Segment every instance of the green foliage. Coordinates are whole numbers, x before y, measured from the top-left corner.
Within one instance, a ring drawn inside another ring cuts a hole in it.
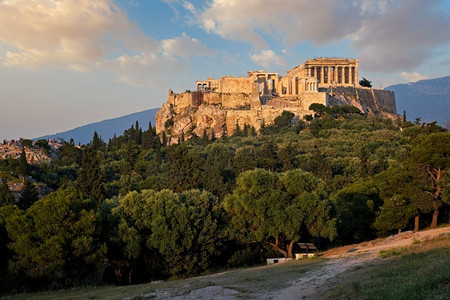
[[[372,86],[371,81],[370,81],[363,77],[362,80],[359,81],[359,85],[363,87],[366,87],[371,88]]]
[[[268,242],[278,251],[285,256],[292,257],[292,250],[286,245],[294,243],[290,241],[298,240],[304,235],[320,236],[330,239],[335,237],[335,219],[332,214],[332,205],[326,198],[326,184],[309,173],[299,170],[290,171],[283,174],[279,174],[264,170],[257,169],[242,173],[237,180],[237,185],[232,194],[225,198],[224,208],[231,216],[230,223],[235,234],[248,241],[255,240]],[[286,250],[280,248],[284,243]]]
[[[168,129],[169,128],[173,126],[174,125],[174,121],[172,118],[167,120],[166,121],[164,124],[164,128]]]
[[[281,115],[275,118],[274,122],[274,126],[278,128],[289,126],[290,126],[293,118],[294,118],[295,114],[291,112],[287,111],[283,111]]]
[[[31,148],[33,144],[31,140],[29,139],[24,139],[23,141],[22,139],[21,145],[22,143],[22,147],[24,147]]]
[[[0,178],[1,183],[0,186],[0,207],[8,205],[13,204],[15,199],[9,188],[9,186],[7,183],[6,178]]]
[[[378,209],[382,202],[377,188],[371,180],[359,183],[355,183],[347,186],[340,190],[333,198],[339,213],[338,234],[339,239],[345,243],[358,242],[371,239],[375,237],[375,233],[372,227]]]
[[[20,208],[25,210],[32,206],[32,204],[38,200],[38,192],[36,189],[35,185],[31,181],[27,179],[25,182],[18,205]]]
[[[7,229],[12,241],[8,246],[16,253],[10,264],[10,272],[22,272],[30,278],[44,280],[48,284],[64,284],[65,276],[72,274],[79,276],[85,276],[92,278],[99,266],[105,253],[105,247],[97,242],[98,224],[98,216],[93,209],[96,204],[86,199],[74,188],[68,188],[51,194],[34,203],[25,213],[16,215],[7,219]]]
[[[50,147],[47,140],[45,139],[40,139],[35,142],[35,145],[47,151],[51,148]]]
[[[22,149],[22,151],[18,161],[19,161],[18,169],[18,173],[22,176],[24,177],[27,176],[29,171],[30,167],[27,161],[25,149]]]
[[[97,151],[92,147],[86,147],[83,151],[81,167],[78,172],[78,182],[80,189],[85,196],[90,197],[94,199],[100,204],[103,199],[102,191],[102,187],[100,175],[100,164],[99,160],[97,156]]]

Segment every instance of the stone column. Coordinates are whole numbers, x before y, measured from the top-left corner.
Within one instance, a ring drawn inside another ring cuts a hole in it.
[[[353,76],[352,69],[352,65],[349,65],[349,84],[352,85],[353,83]]]
[[[357,86],[359,85],[358,76],[358,67],[359,66],[355,65],[355,85]]]
[[[331,66],[328,66],[328,84],[330,85],[332,81],[331,72]]]
[[[325,74],[324,70],[325,70],[324,66],[321,66],[321,80],[320,80],[323,85],[324,81],[325,76],[323,75],[325,75],[324,72]]]

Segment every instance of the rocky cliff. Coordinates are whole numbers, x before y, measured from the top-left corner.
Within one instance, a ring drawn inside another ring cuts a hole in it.
[[[196,135],[201,137],[206,132],[209,137],[213,136],[232,135],[238,125],[241,129],[245,125],[253,126],[258,132],[262,125],[272,125],[274,121],[284,110],[292,112],[299,118],[314,113],[307,108],[313,103],[320,103],[327,106],[348,104],[359,108],[362,113],[394,119],[399,118],[396,114],[395,97],[392,91],[350,87],[330,87],[326,91],[305,93],[297,95],[283,96],[276,95],[270,99],[254,97],[247,93],[188,92],[176,94],[169,90],[169,99],[156,114],[156,129],[158,134],[165,132],[170,142],[175,143],[183,134],[186,139]]]

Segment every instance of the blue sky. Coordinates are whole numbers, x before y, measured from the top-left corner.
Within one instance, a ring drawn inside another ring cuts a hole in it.
[[[0,139],[27,138],[63,131],[89,123],[161,106],[166,100],[169,88],[177,92],[195,88],[195,81],[211,77],[218,78],[225,75],[245,76],[247,71],[264,69],[282,74],[309,58],[320,57],[347,57],[360,59],[359,75],[368,78],[377,87],[450,75],[450,0],[245,0],[33,0],[0,0]]]

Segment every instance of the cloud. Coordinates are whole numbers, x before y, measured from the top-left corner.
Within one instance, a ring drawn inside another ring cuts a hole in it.
[[[264,50],[259,53],[251,54],[250,57],[255,63],[264,67],[269,67],[275,65],[282,66],[286,65],[286,63],[282,57],[277,55],[274,51],[270,50]]]
[[[187,35],[184,32],[181,37],[176,38],[172,39],[166,39],[161,41],[161,46],[165,55],[171,55],[169,56],[175,55],[181,57],[186,60],[189,60],[189,57],[194,56],[211,56],[215,53],[213,51],[203,44],[197,39],[191,38]]]
[[[220,0],[210,0],[204,11],[197,13],[196,18],[198,24],[207,32],[217,34],[223,38],[250,43],[255,51],[267,49],[269,39],[279,40],[285,47],[292,47],[306,41],[311,42],[316,48],[345,40],[350,41],[350,46],[361,60],[361,67],[367,70],[385,72],[400,70],[411,70],[420,65],[433,56],[433,50],[450,42],[450,16],[442,9],[442,0],[352,0],[316,0],[312,5],[310,0],[286,0],[261,2],[257,0],[236,1]]]
[[[123,82],[132,83],[135,78],[137,84],[148,84],[154,82],[160,73],[170,69],[175,70],[182,69],[184,64],[193,56],[211,55],[212,51],[199,41],[184,34],[180,37],[159,41],[145,35],[136,23],[129,20],[127,15],[111,0],[65,0],[55,1],[37,0],[33,1],[23,0],[4,0],[0,5],[0,40],[11,47],[0,56],[4,56],[0,62],[6,66],[38,69],[49,66],[79,71],[106,70],[116,74]]]
[[[423,75],[417,72],[410,73],[404,72],[403,71],[400,75],[405,81],[410,82],[416,82],[421,80],[428,79],[428,76]]]

